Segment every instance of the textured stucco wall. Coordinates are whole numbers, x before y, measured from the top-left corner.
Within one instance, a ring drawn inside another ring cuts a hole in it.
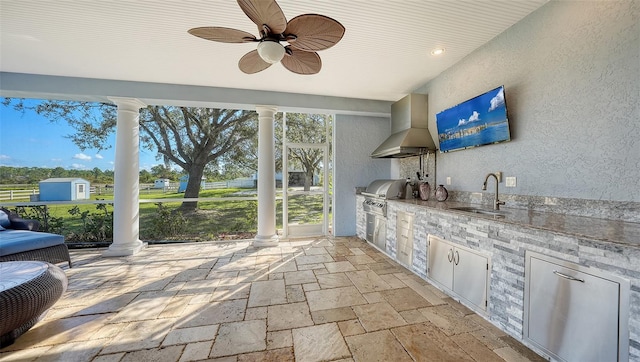
[[[333,234],[337,236],[347,236],[356,235],[355,187],[366,186],[375,179],[385,179],[390,177],[391,162],[387,159],[371,159],[370,155],[373,150],[388,137],[390,130],[390,118],[343,115],[337,114],[335,118],[334,133],[334,180]]]
[[[434,114],[500,85],[505,85],[506,102],[512,138],[510,142],[437,155],[437,183],[443,183],[447,175],[453,179],[449,190],[478,191],[487,172],[502,171],[504,176],[517,176],[517,188],[506,188],[501,184],[501,193],[601,200],[640,202],[640,79],[640,2],[631,0],[617,1],[552,1],[486,44],[415,92],[429,94],[429,129],[436,130]]]

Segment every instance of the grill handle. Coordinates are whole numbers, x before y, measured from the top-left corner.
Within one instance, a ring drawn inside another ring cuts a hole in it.
[[[381,195],[370,193],[365,192],[361,192],[361,195],[375,198],[381,198]]]
[[[573,281],[576,281],[584,283],[586,281],[583,279],[576,278],[566,274],[553,270],[553,273],[559,276],[560,277]]]

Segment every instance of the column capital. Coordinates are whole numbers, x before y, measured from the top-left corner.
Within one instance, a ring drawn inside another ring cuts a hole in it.
[[[138,112],[140,108],[143,108],[147,106],[146,104],[138,99],[134,98],[118,97],[108,97],[109,100],[118,106],[119,109],[130,111]]]
[[[278,110],[279,109],[275,106],[257,105],[256,108],[257,113],[258,111],[259,116],[273,117]]]

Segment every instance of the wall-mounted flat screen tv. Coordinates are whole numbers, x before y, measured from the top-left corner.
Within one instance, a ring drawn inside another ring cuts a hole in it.
[[[504,94],[504,85],[492,90],[436,114],[436,122],[441,153],[446,152],[502,142],[509,141],[510,137]]]

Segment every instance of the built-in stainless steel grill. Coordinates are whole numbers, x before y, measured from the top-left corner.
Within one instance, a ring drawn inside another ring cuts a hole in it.
[[[364,212],[369,213],[373,213],[386,217],[386,202],[370,198],[365,198],[365,202],[364,200],[363,205]]]
[[[361,193],[365,198],[363,205],[363,210],[366,216],[366,240],[384,251],[386,247],[386,226],[387,204],[386,200],[402,198],[405,188],[405,180],[375,180]]]
[[[374,213],[386,217],[386,199],[396,199],[401,198],[404,194],[405,180],[375,180],[367,186],[366,190],[360,193],[365,196],[365,200],[363,204],[364,211],[368,213]]]

